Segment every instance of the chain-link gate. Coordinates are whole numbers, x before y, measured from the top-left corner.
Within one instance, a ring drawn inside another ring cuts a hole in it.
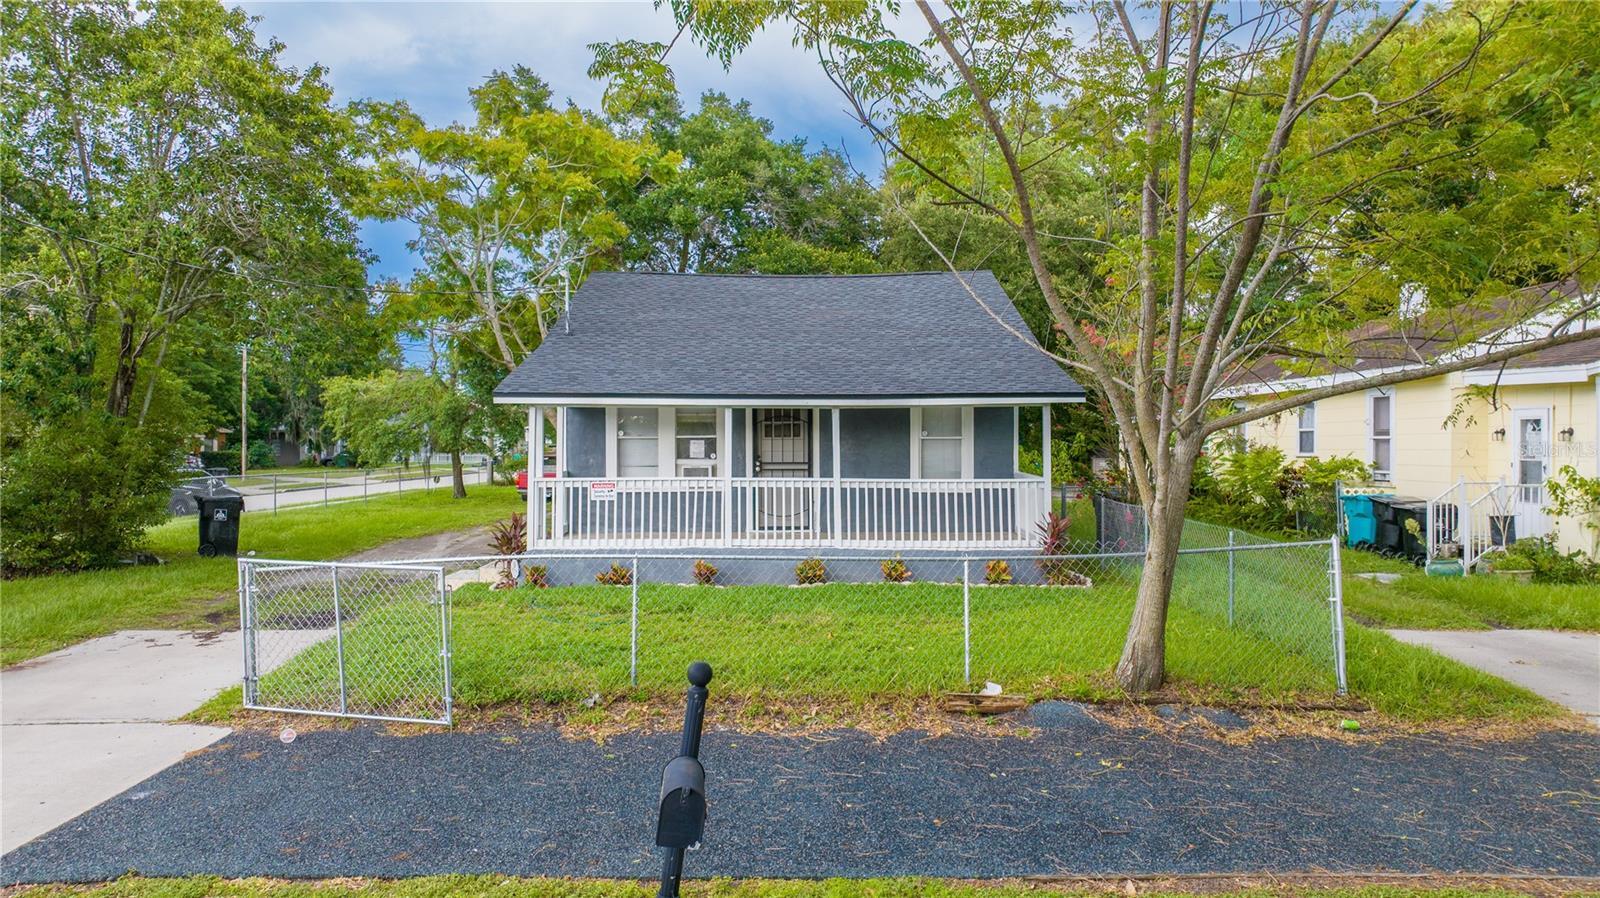
[[[449,652],[450,623],[444,569],[438,565],[395,563],[325,563],[240,559],[239,568],[244,655],[243,706],[253,709],[401,721],[450,724],[452,717]]]

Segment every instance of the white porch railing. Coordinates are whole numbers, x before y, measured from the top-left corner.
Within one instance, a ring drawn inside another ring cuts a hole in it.
[[[798,478],[549,478],[532,486],[535,508],[542,499],[548,512],[532,529],[533,545],[554,548],[634,549],[754,546],[776,548],[841,547],[1025,547],[1037,543],[1037,528],[1050,504],[1043,479],[930,480]]]
[[[1429,559],[1446,554],[1446,546],[1456,547],[1465,569],[1470,572],[1488,554],[1503,550],[1515,540],[1547,536],[1551,528],[1550,516],[1545,513],[1546,491],[1544,484],[1511,484],[1504,481],[1467,481],[1463,479],[1427,503],[1429,527],[1427,550]]]

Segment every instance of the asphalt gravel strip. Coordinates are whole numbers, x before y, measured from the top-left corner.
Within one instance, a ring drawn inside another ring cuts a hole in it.
[[[1313,738],[1267,739],[1243,747],[1106,726],[1065,704],[1034,706],[1038,734],[1029,738],[902,734],[880,741],[855,731],[809,737],[707,732],[703,746],[711,807],[705,847],[688,858],[690,877],[934,876],[975,878],[1063,874],[1341,871],[1600,874],[1600,736],[1556,731],[1509,743],[1416,737],[1350,742]],[[130,871],[152,876],[393,877],[448,873],[647,878],[658,872],[652,826],[660,769],[677,749],[673,733],[574,742],[548,729],[392,736],[365,725],[352,730],[311,732],[284,746],[271,734],[237,733],[0,859],[4,883],[110,880]]]

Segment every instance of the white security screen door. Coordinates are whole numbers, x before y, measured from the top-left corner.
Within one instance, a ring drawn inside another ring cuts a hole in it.
[[[1517,409],[1513,413],[1514,440],[1510,476],[1516,491],[1516,535],[1518,539],[1544,535],[1548,529],[1548,515],[1544,513],[1545,487],[1550,461],[1549,412],[1543,409]]]
[[[778,479],[805,478],[811,476],[811,409],[756,409],[753,415],[755,435],[754,471],[757,478]],[[775,484],[755,487],[755,524],[763,529],[804,530],[810,529],[814,499],[812,490],[803,486]]]

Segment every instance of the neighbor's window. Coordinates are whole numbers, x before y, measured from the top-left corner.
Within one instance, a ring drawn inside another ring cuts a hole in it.
[[[1388,480],[1392,462],[1392,397],[1388,395],[1375,395],[1370,399],[1370,441],[1371,447],[1370,460],[1374,478],[1380,480]]]
[[[675,435],[677,471],[678,476],[693,477],[717,477],[717,408],[678,408],[675,414]]]
[[[659,472],[658,448],[659,414],[658,409],[619,409],[617,415],[618,428],[617,451],[618,477],[657,477]]]
[[[920,477],[924,479],[960,479],[962,467],[962,408],[954,406],[937,406],[921,408],[920,459]]]
[[[1316,450],[1315,445],[1316,404],[1312,403],[1298,408],[1298,454],[1303,455],[1314,455]]]

